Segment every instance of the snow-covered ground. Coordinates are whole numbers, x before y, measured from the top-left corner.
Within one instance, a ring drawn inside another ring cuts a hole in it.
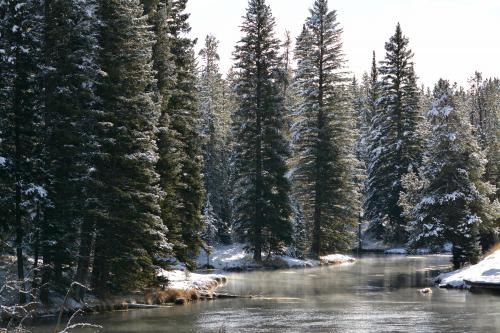
[[[208,289],[215,289],[219,285],[223,283],[227,280],[225,276],[220,274],[204,274],[192,273],[188,271],[176,270],[169,271],[165,270],[161,270],[158,275],[166,278],[168,282],[167,286],[168,288],[185,290],[192,289],[204,291]]]
[[[432,250],[431,248],[420,248],[416,249],[415,253],[419,255],[425,255],[433,253],[451,253],[452,246],[451,243],[447,243],[440,249],[435,250],[437,249]],[[407,249],[403,247],[395,247],[393,248],[389,248],[384,251],[385,254],[395,254],[404,255],[409,254]]]
[[[231,245],[214,247],[207,261],[207,254],[202,250],[197,259],[197,263],[198,267],[205,267],[207,264],[216,269],[225,270],[246,270],[262,268],[262,265],[256,263],[253,259],[251,253],[246,252],[244,244],[235,243]],[[346,255],[338,254],[331,254],[320,258],[320,260],[304,259],[295,258],[285,255],[275,255],[268,259],[264,259],[264,266],[276,268],[300,268],[315,267],[321,265],[338,264],[356,261],[355,259]]]
[[[467,288],[469,287],[464,280],[479,283],[491,283],[500,284],[500,250],[498,250],[485,258],[477,264],[454,271],[440,274],[436,279],[436,281],[440,287],[457,288]]]

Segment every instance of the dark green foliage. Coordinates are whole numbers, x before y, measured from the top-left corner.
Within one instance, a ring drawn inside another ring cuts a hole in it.
[[[201,131],[203,138],[203,147],[204,166],[203,170],[205,190],[205,208],[203,214],[205,222],[211,225],[204,224],[204,228],[216,230],[214,237],[204,238],[208,243],[221,242],[227,243],[229,239],[230,211],[230,199],[228,195],[231,191],[227,187],[230,174],[229,158],[230,154],[230,134],[228,130],[230,123],[230,117],[224,95],[225,83],[221,76],[218,64],[219,56],[217,52],[218,42],[213,35],[207,35],[205,42],[205,47],[198,53],[201,57],[200,93],[199,97],[201,118],[202,122]]]
[[[43,102],[41,98],[42,89],[40,72],[42,40],[42,7],[38,1],[26,1],[22,3],[8,0],[0,2],[0,194],[0,229],[2,241],[12,240],[16,249],[18,278],[24,288],[24,261],[23,257],[26,253],[26,234],[36,231],[33,226],[39,219],[39,208],[45,195],[43,176]],[[20,292],[20,303],[26,302],[26,296]]]
[[[354,132],[355,122],[350,96],[348,79],[344,70],[344,61],[342,53],[341,30],[336,18],[336,12],[328,10],[327,1],[319,0],[314,3],[309,17],[297,42],[295,55],[298,63],[294,81],[295,88],[300,97],[300,101],[296,107],[293,140],[295,152],[296,164],[293,177],[298,199],[311,226],[310,230],[312,243],[311,252],[314,257],[333,251],[344,250],[350,246],[353,236],[352,227],[357,220],[358,204],[358,194],[353,179],[358,162],[353,154],[355,137]]]
[[[261,251],[276,252],[282,251],[283,245],[291,243],[292,229],[290,219],[289,182],[285,175],[287,168],[285,161],[289,153],[284,136],[284,108],[280,82],[282,77],[280,69],[279,42],[274,36],[275,22],[270,10],[263,0],[250,0],[242,26],[243,37],[237,46],[234,54],[236,59],[236,90],[239,106],[234,116],[234,138],[235,142],[234,153],[235,181],[233,202],[235,227],[241,238],[246,240],[250,249],[254,251],[254,260],[261,261]]]
[[[380,90],[380,96],[372,120],[369,154],[368,179],[366,184],[364,205],[366,218],[371,222],[370,229],[377,238],[383,238],[388,242],[402,243],[406,241],[405,221],[402,216],[402,210],[398,203],[402,176],[420,166],[422,150],[422,140],[419,130],[419,124],[422,120],[419,109],[419,95],[412,61],[413,53],[408,47],[409,40],[403,34],[398,23],[395,33],[386,44],[386,56],[379,69],[381,77]]]
[[[95,161],[95,170],[97,204],[94,213],[97,231],[93,272],[93,281],[96,291],[102,293],[112,290],[128,290],[147,285],[154,280],[153,258],[166,248],[160,216],[160,199],[161,193],[158,183],[159,178],[155,170],[157,159],[157,151],[155,140],[156,125],[159,118],[159,109],[153,99],[154,95],[150,90],[155,82],[151,62],[151,55],[154,35],[147,28],[147,17],[142,15],[142,6],[136,1],[129,0],[120,2],[102,1],[98,12],[103,23],[100,38],[101,51],[100,64],[104,76],[98,90],[100,100],[96,139],[100,149]]]
[[[202,160],[200,129],[200,118],[197,99],[197,84],[196,71],[193,48],[194,41],[184,36],[190,29],[187,20],[190,16],[184,13],[187,0],[179,0],[166,4],[168,25],[166,41],[169,45],[170,55],[165,58],[165,65],[171,61],[173,71],[168,75],[175,79],[171,82],[165,81],[163,85],[162,126],[168,121],[168,128],[163,129],[158,138],[159,158],[157,169],[160,175],[160,184],[164,193],[161,201],[162,219],[168,230],[167,238],[173,243],[175,256],[180,260],[189,262],[196,255],[200,245],[200,235],[202,226],[200,217],[203,201]],[[166,56],[165,51],[158,50],[157,56]],[[166,80],[165,74],[159,78]]]
[[[43,283],[51,281],[64,289],[68,286],[62,284],[63,270],[71,269],[75,261],[77,230],[82,229],[80,243],[85,250],[80,252],[78,280],[84,282],[89,265],[90,245],[92,238],[92,217],[88,215],[90,206],[93,205],[91,185],[93,151],[95,147],[92,142],[92,130],[95,117],[96,98],[95,94],[98,76],[97,56],[98,46],[97,40],[98,26],[95,17],[96,5],[95,1],[76,1],[48,1],[45,6],[45,20],[44,51],[46,70],[44,77],[45,99],[46,150],[49,206],[46,211],[42,227],[42,252],[44,260]]]
[[[402,205],[411,219],[411,235],[409,245],[414,248],[421,246],[441,246],[446,242],[453,243],[453,264],[457,268],[467,263],[477,263],[481,252],[479,244],[479,232],[481,224],[498,215],[498,206],[491,205],[488,196],[494,189],[481,180],[484,170],[484,157],[472,133],[472,127],[465,117],[457,102],[454,89],[446,80],[440,80],[434,90],[434,101],[428,114],[432,130],[427,142],[427,148],[424,159],[424,165],[421,169],[419,179],[413,173],[405,177],[403,182],[406,192],[402,196]]]

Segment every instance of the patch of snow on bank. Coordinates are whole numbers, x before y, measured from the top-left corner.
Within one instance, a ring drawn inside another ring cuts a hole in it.
[[[355,260],[354,258],[346,255],[340,254],[329,254],[331,255],[321,256],[320,259],[321,263],[326,264],[338,264],[343,263],[354,262]]]
[[[180,289],[186,290],[191,289],[203,290],[207,289],[211,289],[221,283],[227,280],[224,275],[216,274],[205,274],[191,273],[187,271],[177,270],[168,271],[166,270],[161,270],[158,275],[167,279],[168,281],[167,288]]]
[[[208,262],[210,266],[216,269],[227,270],[262,268],[263,267],[254,261],[251,253],[247,253],[244,244],[234,243],[236,244],[215,247],[212,251],[207,262],[207,254],[202,249],[197,259],[197,263],[198,267],[202,267],[206,266]],[[334,254],[321,257],[320,260],[306,259],[300,259],[285,255],[276,255],[267,260],[264,259],[264,266],[279,268],[300,268],[315,267],[324,264],[336,264],[348,262],[353,262],[355,258],[340,254]]]
[[[480,283],[495,283],[500,284],[500,250],[498,250],[485,258],[477,264],[454,271],[440,274],[436,279],[441,287],[458,288],[466,288],[468,287],[464,280]]]
[[[205,251],[201,250],[197,260],[197,266],[202,267],[208,264],[214,268],[226,270],[255,266],[255,262],[254,262],[251,254],[246,252],[244,244],[234,243],[236,244],[215,247],[212,251],[207,261],[207,255]]]
[[[387,254],[394,254],[405,255],[407,254],[407,250],[404,248],[396,247],[398,248],[393,248],[385,250],[384,253]]]

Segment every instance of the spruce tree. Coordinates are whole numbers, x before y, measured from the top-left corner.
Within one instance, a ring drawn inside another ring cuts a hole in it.
[[[0,2],[0,163],[0,208],[1,212],[0,225],[7,234],[13,234],[14,246],[16,250],[17,266],[17,274],[20,290],[25,290],[24,258],[28,245],[26,237],[38,213],[38,206],[45,195],[44,183],[43,142],[43,101],[40,97],[42,92],[40,71],[41,71],[43,18],[42,3],[38,1],[27,1],[21,2],[8,0]],[[19,300],[22,304],[27,300],[24,292],[20,292]]]
[[[434,90],[434,101],[428,115],[432,129],[431,134],[427,140],[424,165],[420,171],[420,177],[411,176],[403,183],[407,190],[402,199],[411,204],[408,215],[412,216],[410,246],[414,248],[420,246],[440,246],[449,241],[453,244],[453,262],[456,269],[466,263],[474,263],[478,261],[481,250],[479,246],[479,231],[482,224],[499,213],[498,208],[491,205],[487,195],[494,189],[481,180],[484,170],[485,162],[483,154],[472,133],[472,127],[465,117],[465,112],[458,107],[454,89],[446,80],[440,80]]]
[[[354,171],[357,161],[353,155],[355,138],[353,131],[355,125],[351,101],[349,94],[349,82],[344,70],[344,60],[342,52],[341,30],[337,21],[336,11],[328,11],[327,0],[316,0],[301,34],[297,40],[295,55],[297,60],[297,67],[294,83],[300,97],[300,102],[295,109],[295,120],[293,137],[296,162],[293,177],[297,195],[307,219],[311,224],[312,255],[316,257],[330,251],[342,250],[348,248],[352,239],[353,224],[357,221],[358,203],[358,196],[354,182]]]
[[[285,175],[287,171],[286,160],[289,153],[284,134],[284,108],[281,87],[281,60],[279,56],[279,42],[274,35],[275,21],[268,6],[264,0],[250,0],[242,26],[243,37],[236,47],[235,53],[236,65],[236,91],[239,105],[234,117],[234,138],[235,142],[234,153],[235,180],[233,206],[234,224],[240,236],[248,242],[249,249],[253,251],[253,257],[258,262],[262,261],[261,252],[266,249],[269,253],[282,251],[283,245],[291,243],[292,231],[290,216],[291,211],[289,197],[290,184]]]
[[[422,140],[419,130],[419,123],[423,120],[419,110],[419,94],[412,62],[413,54],[408,47],[409,40],[403,34],[399,23],[395,33],[385,45],[386,55],[379,69],[381,79],[379,91],[380,95],[375,112],[372,117],[372,125],[369,154],[368,177],[365,190],[366,194],[364,204],[366,218],[370,221],[370,230],[378,238],[383,238],[388,242],[405,243],[407,235],[402,210],[398,203],[401,190],[401,179],[406,173],[417,170],[421,162],[422,148]]]
[[[227,185],[230,173],[228,159],[230,153],[228,144],[229,134],[226,123],[230,120],[224,99],[225,83],[218,67],[219,56],[217,52],[218,42],[214,36],[208,35],[205,40],[205,47],[200,51],[201,61],[201,72],[199,86],[199,99],[201,118],[201,131],[203,138],[203,147],[204,166],[203,171],[205,191],[205,198],[204,221],[212,221],[210,225],[203,226],[210,228],[215,227],[217,231],[217,237],[211,240],[227,243],[229,239],[229,201]],[[214,214],[206,217],[207,213]]]
[[[158,158],[155,140],[156,125],[159,117],[158,105],[154,102],[152,88],[155,83],[152,62],[153,33],[148,28],[147,19],[139,2],[134,0],[115,2],[104,1],[100,3],[99,14],[102,24],[99,40],[101,48],[99,59],[103,77],[98,89],[99,99],[99,115],[96,126],[96,140],[99,145],[99,152],[95,159],[96,194],[97,198],[95,212],[96,230],[95,253],[93,267],[93,284],[96,291],[101,294],[111,291],[132,289],[145,286],[154,280],[154,258],[160,255],[167,245],[165,241],[161,222],[159,201],[161,194],[158,184],[158,175],[154,169]]]
[[[75,279],[82,283],[86,283],[89,268],[93,230],[93,217],[89,215],[89,210],[93,203],[90,181],[92,177],[92,152],[95,148],[92,144],[92,131],[96,100],[95,92],[98,78],[97,51],[98,22],[96,18],[96,1],[74,1],[47,2],[45,9],[45,21],[44,50],[46,69],[44,77],[45,89],[46,152],[48,185],[47,190],[51,205],[47,208],[42,229],[42,253],[44,258],[43,279],[42,283],[53,282],[60,285],[63,275],[63,269],[72,269],[77,256],[78,267]],[[80,245],[77,250],[76,243]]]
[[[167,3],[166,7],[167,21],[168,25],[166,30],[170,61],[173,66],[170,75],[173,81],[165,81],[163,87],[168,96],[163,96],[162,115],[161,121],[164,128],[158,137],[159,157],[157,168],[160,175],[160,182],[164,195],[161,200],[161,214],[163,222],[168,229],[167,237],[173,246],[175,256],[180,260],[192,264],[192,257],[196,255],[199,249],[202,226],[200,217],[203,205],[203,193],[202,166],[203,158],[201,149],[200,118],[197,97],[198,92],[196,70],[193,47],[195,42],[185,36],[190,30],[188,22],[189,15],[184,13],[187,0],[181,0]],[[163,74],[159,79],[168,80]],[[167,53],[160,53],[156,56],[165,55]]]
[[[464,97],[464,102],[469,111],[471,123],[473,124],[475,135],[481,148],[484,152],[487,160],[483,179],[496,187],[497,191],[490,195],[490,200],[493,202],[500,199],[500,106],[499,102],[500,98],[500,79],[484,79],[480,73],[476,72],[474,76],[471,80],[471,87]],[[500,231],[500,217],[488,224],[483,223],[481,230],[481,242],[483,249],[487,249],[499,241]]]

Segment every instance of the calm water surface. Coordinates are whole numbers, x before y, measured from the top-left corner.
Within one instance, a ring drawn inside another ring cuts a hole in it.
[[[330,267],[322,267],[310,269],[240,273],[228,274],[229,282],[219,291],[242,295],[260,295],[252,299],[225,299],[201,302],[189,305],[147,310],[137,310],[87,316],[85,321],[104,325],[103,333],[144,333],[219,332],[224,328],[226,332],[423,332],[500,332],[500,296],[474,294],[462,291],[433,288],[433,295],[422,295],[418,290],[423,287],[432,286],[430,279],[436,275],[437,271],[449,267],[449,256],[417,256],[413,257],[370,255],[361,257],[356,263]],[[51,333],[54,325],[43,325],[35,328],[35,333]]]

